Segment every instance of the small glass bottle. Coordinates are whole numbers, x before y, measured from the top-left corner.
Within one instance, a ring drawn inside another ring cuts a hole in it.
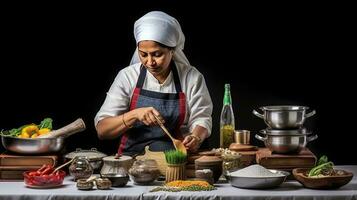
[[[232,101],[230,89],[230,84],[225,84],[225,89],[223,103],[223,107],[221,112],[220,121],[220,147],[223,148],[229,148],[230,144],[234,142],[234,136],[235,124],[235,120],[232,105]]]

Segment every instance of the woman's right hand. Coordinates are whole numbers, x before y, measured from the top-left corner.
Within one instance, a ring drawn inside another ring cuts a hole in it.
[[[136,111],[137,119],[142,122],[146,125],[150,126],[154,126],[158,125],[157,121],[155,117],[156,116],[162,123],[166,123],[165,122],[160,114],[155,108],[151,107],[144,107],[140,108],[137,108]]]

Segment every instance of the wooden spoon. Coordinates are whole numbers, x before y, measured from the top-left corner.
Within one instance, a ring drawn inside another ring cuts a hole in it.
[[[183,143],[179,140],[175,139],[168,131],[161,121],[160,120],[156,115],[154,115],[156,119],[157,122],[163,131],[169,136],[173,143],[175,147],[175,149],[180,151],[184,153],[185,154],[187,154],[187,152],[186,148]]]
[[[76,157],[73,158],[69,161],[56,168],[55,169],[50,175],[54,174],[55,172],[69,164],[72,163],[75,158]]]

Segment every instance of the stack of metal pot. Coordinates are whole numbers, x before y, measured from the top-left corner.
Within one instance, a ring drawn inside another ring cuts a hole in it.
[[[263,111],[263,115],[255,110],[253,110],[253,114],[260,118],[262,118],[268,127],[260,131],[263,136],[256,134],[255,137],[257,139],[264,142],[265,146],[275,153],[284,154],[290,154],[299,153],[307,144],[307,143],[317,139],[318,136],[313,134],[303,127],[303,125],[306,119],[312,116],[316,113],[315,110],[308,113],[305,112],[310,108],[303,106],[290,106],[285,105],[281,106],[265,106],[259,108]]]

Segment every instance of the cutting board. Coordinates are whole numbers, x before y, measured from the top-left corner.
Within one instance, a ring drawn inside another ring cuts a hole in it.
[[[54,155],[39,156],[21,155],[1,154],[0,155],[0,166],[41,166],[44,164],[48,164],[53,166],[57,165],[58,157]]]
[[[257,151],[256,156],[256,162],[261,165],[267,168],[272,169],[290,169],[302,167],[305,168],[309,168],[314,166],[316,162],[316,156],[307,148],[303,149],[299,154],[291,154],[293,155],[285,154],[277,154],[273,153],[267,148],[261,148]]]

